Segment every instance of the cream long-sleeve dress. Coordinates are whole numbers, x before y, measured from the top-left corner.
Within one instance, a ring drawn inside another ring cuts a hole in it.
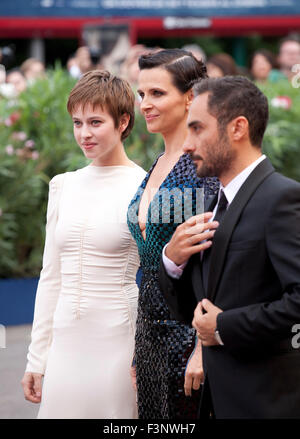
[[[100,167],[90,165],[82,169],[55,176],[50,183],[45,246],[42,269],[37,292],[31,342],[29,349],[26,371],[44,374],[44,378],[39,418],[121,418],[128,419],[136,417],[136,397],[132,387],[129,372],[133,354],[138,289],[135,282],[139,261],[137,248],[127,227],[126,216],[128,205],[145,174],[141,167],[116,166]]]

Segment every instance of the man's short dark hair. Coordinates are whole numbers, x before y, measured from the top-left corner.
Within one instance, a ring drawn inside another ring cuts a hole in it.
[[[195,97],[207,92],[209,93],[208,104],[208,112],[217,119],[219,130],[223,134],[228,123],[239,116],[243,116],[248,120],[249,126],[249,135],[250,141],[253,146],[261,147],[262,142],[268,119],[268,102],[266,97],[258,88],[255,84],[245,77],[241,76],[227,76],[220,78],[215,78],[203,79],[195,84],[193,88]]]

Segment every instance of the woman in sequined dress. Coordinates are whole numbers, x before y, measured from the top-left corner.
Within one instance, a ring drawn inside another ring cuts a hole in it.
[[[190,53],[179,49],[169,49],[141,56],[139,60],[140,69],[138,90],[141,100],[141,111],[145,118],[148,131],[162,134],[165,146],[165,152],[157,158],[141,185],[129,206],[128,215],[129,228],[138,246],[141,262],[142,276],[139,294],[134,364],[132,371],[133,381],[136,375],[139,417],[145,419],[163,419],[196,418],[200,395],[200,382],[202,378],[202,365],[201,348],[195,345],[195,334],[192,328],[171,319],[168,308],[158,284],[158,271],[162,249],[169,240],[179,223],[200,212],[203,195],[207,198],[215,194],[218,188],[218,182],[215,178],[201,179],[197,177],[195,167],[189,155],[183,154],[182,147],[187,133],[186,122],[188,111],[192,98],[192,86],[195,81],[206,76],[206,67]]]

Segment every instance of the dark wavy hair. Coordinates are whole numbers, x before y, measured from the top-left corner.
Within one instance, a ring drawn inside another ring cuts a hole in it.
[[[166,69],[171,75],[174,86],[181,92],[185,93],[192,88],[195,82],[203,78],[207,78],[206,66],[202,61],[197,59],[191,52],[181,49],[165,49],[142,55],[139,58],[139,67],[141,70],[159,67]]]

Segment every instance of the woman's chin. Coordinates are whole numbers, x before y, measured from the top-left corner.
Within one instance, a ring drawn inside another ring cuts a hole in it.
[[[89,159],[95,158],[95,152],[91,151],[83,150],[84,156]]]
[[[150,123],[149,126],[147,123],[147,131],[150,133],[159,133],[161,132],[159,128],[153,126],[152,127]]]

